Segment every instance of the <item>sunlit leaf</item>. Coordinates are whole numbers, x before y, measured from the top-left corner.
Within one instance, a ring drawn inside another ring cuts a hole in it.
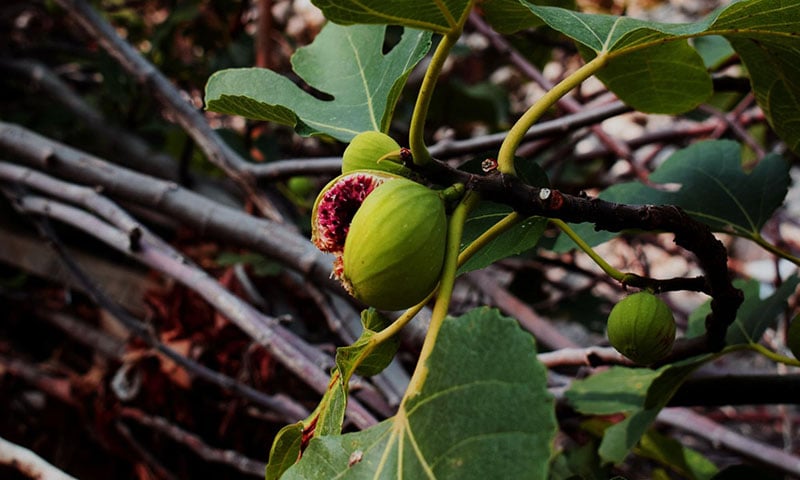
[[[293,126],[300,135],[326,135],[347,142],[358,133],[369,130],[387,131],[402,86],[411,70],[430,48],[430,32],[405,30],[400,42],[384,55],[382,51],[385,27],[360,25],[345,27],[331,23],[326,25],[311,45],[297,50],[291,59],[294,70],[307,84],[333,99],[318,98],[302,89],[291,80],[268,69],[252,68],[222,70],[211,76],[206,87],[206,106],[209,110]]]
[[[794,151],[800,151],[800,49],[800,3],[793,0],[755,0],[735,2],[714,12],[699,22],[684,24],[671,24],[650,22],[633,18],[579,13],[564,9],[542,6],[523,0],[523,4],[550,26],[576,41],[592,57],[597,54],[607,55],[608,65],[597,74],[620,98],[638,110],[663,113],[679,113],[689,110],[709,97],[711,93],[711,82],[702,58],[688,46],[687,39],[698,36],[719,35],[726,38],[748,69],[756,98],[774,129]]]

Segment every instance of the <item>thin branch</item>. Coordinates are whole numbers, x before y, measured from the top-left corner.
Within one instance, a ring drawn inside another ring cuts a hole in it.
[[[191,226],[200,235],[207,235],[240,245],[267,256],[299,272],[319,285],[334,291],[343,291],[336,281],[331,280],[332,257],[321,252],[313,246],[309,240],[281,224],[264,219],[256,218],[180,187],[173,183],[160,180],[107,162],[87,153],[49,139],[17,125],[0,122],[0,146],[7,155],[14,155],[14,159],[57,176],[88,185],[101,187],[106,194],[148,207]]]
[[[122,418],[131,419],[142,425],[146,426],[167,436],[173,440],[187,447],[201,458],[208,461],[228,465],[241,472],[263,478],[266,467],[266,464],[246,457],[233,450],[223,450],[212,447],[205,443],[202,438],[181,428],[162,417],[148,415],[139,409],[129,408],[123,408],[119,413]]]
[[[285,421],[295,421],[308,416],[308,411],[289,397],[281,394],[269,395],[259,391],[231,377],[208,368],[164,345],[156,336],[151,334],[145,324],[129,315],[120,314],[119,320],[150,347],[163,355],[197,378],[218,386],[251,402],[255,405],[280,413]],[[124,345],[119,341],[67,314],[40,310],[37,314],[52,323],[77,341],[94,349],[106,356],[118,361],[123,361]]]
[[[248,162],[227,145],[209,124],[201,113],[185,100],[182,94],[165,76],[128,43],[118,36],[114,28],[97,13],[89,4],[82,0],[56,0],[91,38],[99,43],[139,83],[149,88],[160,102],[173,113],[178,122],[194,140],[210,161],[219,167],[235,180],[268,218],[279,221],[283,218],[271,203],[256,187],[254,178],[246,171]]]
[[[616,101],[609,104],[563,116],[556,119],[540,123],[530,128],[523,138],[527,141],[561,135],[582,127],[587,126],[632,110],[620,101]],[[247,170],[260,180],[273,180],[298,175],[337,175],[341,170],[341,157],[320,157],[318,158],[300,158],[283,160],[260,164],[247,164]],[[444,159],[498,148],[507,135],[507,131],[463,140],[445,139],[428,148],[432,156]]]
[[[551,90],[554,86],[542,73],[519,52],[501,35],[493,30],[480,16],[472,11],[469,22],[482,34],[487,37],[497,51],[508,56],[512,63],[526,75],[536,81],[544,90]],[[633,164],[631,151],[626,144],[612,137],[599,125],[592,125],[591,130],[599,140],[619,157],[627,159]],[[564,96],[558,101],[558,105],[570,113],[580,112],[584,107],[572,97]]]
[[[170,471],[147,449],[135,438],[129,428],[121,422],[116,422],[114,425],[120,436],[127,442],[130,449],[143,459],[147,468],[152,470],[151,474],[155,474],[159,478],[167,480],[178,480],[178,477]]]
[[[680,408],[666,408],[659,413],[657,420],[661,423],[669,425],[707,440],[713,445],[724,447],[741,455],[793,475],[800,475],[800,458],[778,449],[757,441],[728,429],[705,417],[688,409]]]
[[[605,105],[560,117],[556,119],[539,123],[528,129],[523,139],[527,141],[565,134],[576,129],[590,125],[632,110],[623,103],[617,101]],[[469,153],[498,148],[509,133],[507,131],[463,140],[444,140],[430,147],[431,155],[438,158],[448,158]]]
[[[33,479],[60,480],[78,480],[52,465],[32,451],[26,448],[10,442],[0,436],[0,463],[8,466]]]
[[[538,342],[546,348],[557,350],[567,348],[578,347],[573,341],[561,334],[555,326],[539,316],[530,307],[507,291],[493,278],[484,271],[474,271],[465,276],[473,286],[489,296],[493,304],[497,306],[500,310],[518,320],[522,326],[532,333]]]
[[[549,368],[553,368],[571,366],[585,366],[594,367],[602,365],[633,365],[631,361],[626,358],[612,347],[590,347],[586,348],[564,348],[550,352],[546,352],[538,354],[539,361]]]
[[[15,206],[21,211],[55,218],[83,230],[112,247],[179,281],[196,292],[270,352],[300,378],[320,393],[326,392],[330,378],[321,368],[306,357],[296,344],[305,342],[298,338],[290,342],[285,338],[295,336],[278,324],[276,319],[266,317],[248,304],[226,290],[217,282],[202,271],[183,262],[178,254],[161,252],[143,240],[135,252],[129,250],[127,235],[123,232],[87,213],[70,206],[38,197],[26,196],[15,199]],[[363,429],[377,421],[357,402],[349,402],[348,411],[354,422]],[[95,300],[123,321],[128,315],[101,295],[99,289],[94,285]],[[283,403],[276,403],[272,408],[284,408]],[[181,356],[169,351],[169,356]],[[71,265],[74,274],[77,265]],[[148,332],[140,332],[143,336]]]

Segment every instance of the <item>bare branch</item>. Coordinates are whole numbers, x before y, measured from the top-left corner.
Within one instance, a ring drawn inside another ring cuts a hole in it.
[[[123,408],[120,412],[121,417],[133,420],[140,424],[164,434],[175,441],[185,446],[194,452],[201,458],[208,461],[225,464],[230,466],[241,472],[263,478],[266,467],[266,464],[246,457],[233,450],[221,450],[210,446],[197,435],[183,429],[161,417],[149,415],[139,409],[129,408]]]
[[[343,291],[337,282],[330,279],[332,257],[322,253],[305,238],[281,224],[251,216],[180,187],[174,183],[164,181],[109,163],[89,154],[49,139],[24,128],[11,124],[0,122],[0,145],[7,155],[14,155],[15,159],[54,175],[87,185],[101,187],[106,194],[151,208],[191,226],[200,235],[208,235],[234,243],[270,257],[309,278],[319,285],[334,291]]]
[[[76,480],[75,478],[58,469],[40,457],[32,451],[28,449],[10,442],[0,437],[0,463],[16,469],[31,478],[53,480]]]
[[[265,316],[243,301],[226,290],[217,282],[202,271],[183,262],[176,252],[163,252],[143,240],[136,251],[131,251],[127,234],[83,211],[67,205],[39,197],[25,196],[16,199],[15,206],[21,211],[55,218],[83,230],[114,248],[177,280],[195,291],[270,352],[289,369],[319,393],[324,393],[328,388],[329,376],[322,369],[323,365],[316,364],[303,353],[311,349],[304,341],[278,324],[276,319]],[[354,422],[363,429],[377,421],[357,402],[349,402],[348,410]],[[110,310],[119,318],[126,316],[112,305],[102,305]],[[302,350],[298,349],[297,344],[306,345]],[[284,405],[273,405],[274,409]],[[100,298],[94,300],[104,303]]]
[[[258,192],[254,179],[247,171],[248,162],[231,149],[211,127],[202,114],[186,101],[181,93],[163,74],[143,57],[129,44],[119,37],[114,28],[83,0],[56,0],[72,18],[134,77],[136,81],[150,89],[158,100],[174,114],[178,122],[194,140],[211,161],[237,182],[259,207],[264,215],[274,220],[281,220],[281,216],[268,199]]]
[[[793,475],[800,475],[800,458],[778,449],[757,441],[728,429],[705,417],[688,409],[680,408],[666,408],[659,413],[657,420],[660,422],[690,433],[707,440],[715,446],[721,446],[751,459]]]

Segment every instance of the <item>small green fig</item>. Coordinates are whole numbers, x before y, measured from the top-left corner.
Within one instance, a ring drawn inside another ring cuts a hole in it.
[[[355,136],[343,153],[342,166],[342,173],[344,174],[356,171],[371,170],[384,171],[398,175],[409,176],[410,170],[402,165],[401,156],[401,147],[397,142],[384,133],[376,131],[366,131]]]
[[[636,363],[644,365],[650,365],[664,358],[671,352],[676,333],[676,325],[671,310],[661,299],[646,291],[642,291],[628,296],[614,306],[608,318],[607,331],[608,338],[612,346],[625,356]]]
[[[787,335],[786,343],[791,351],[795,358],[800,359],[800,315],[797,315],[792,321],[788,328]]]
[[[402,178],[382,183],[369,194],[353,217],[344,247],[342,281],[354,297],[378,309],[397,310],[410,307],[422,301],[436,286],[444,261],[447,225],[444,202],[436,192],[418,183]]]

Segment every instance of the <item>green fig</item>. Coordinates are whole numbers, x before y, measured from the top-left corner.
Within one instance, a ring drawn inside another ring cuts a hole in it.
[[[638,364],[649,365],[663,359],[671,352],[676,333],[676,325],[671,310],[663,301],[651,293],[643,291],[628,296],[614,306],[608,318],[607,331],[608,338],[612,346],[626,357]]]
[[[384,171],[398,175],[409,176],[411,171],[402,165],[402,150],[399,144],[386,134],[376,131],[367,131],[358,134],[352,140],[344,152],[342,162],[342,173],[344,174],[356,171],[371,170]]]
[[[344,245],[342,282],[355,298],[378,309],[397,310],[410,307],[420,302],[436,287],[444,261],[447,224],[443,199],[433,190],[410,180],[400,178],[382,183],[368,195],[353,217]]]

